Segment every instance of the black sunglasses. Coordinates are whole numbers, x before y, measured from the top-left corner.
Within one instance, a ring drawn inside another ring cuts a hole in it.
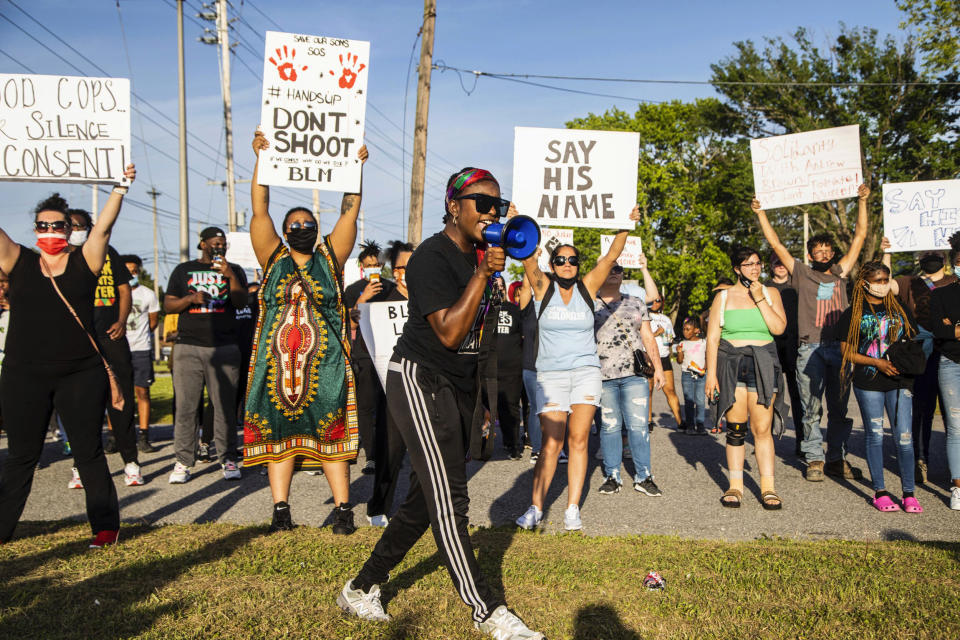
[[[611,269],[611,273],[614,274],[622,274],[624,270],[624,269],[621,265],[617,264],[615,264]]]
[[[310,221],[303,222],[296,222],[289,224],[288,231],[303,229],[316,229],[318,225],[314,222]]]
[[[579,266],[580,260],[576,255],[567,257],[569,256],[557,255],[552,260],[552,264],[555,266],[561,266],[565,264],[575,267]]]
[[[50,230],[59,231],[63,231],[67,228],[68,224],[66,221],[61,220],[52,222],[44,221],[36,221],[35,226],[36,230],[43,232]]]
[[[510,201],[485,194],[474,193],[454,198],[454,200],[461,200],[466,199],[473,200],[478,213],[483,214],[490,212],[491,208],[495,208],[495,214],[498,218],[506,215],[509,209]]]

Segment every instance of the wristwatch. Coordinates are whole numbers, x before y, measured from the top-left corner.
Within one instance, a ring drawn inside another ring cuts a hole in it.
[[[129,186],[115,185],[113,188],[112,192],[121,195],[126,195],[129,190]]]

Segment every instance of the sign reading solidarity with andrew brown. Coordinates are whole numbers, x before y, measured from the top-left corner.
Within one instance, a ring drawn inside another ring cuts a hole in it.
[[[628,218],[636,203],[639,150],[639,133],[584,130],[516,127],[515,138],[512,198],[520,213],[534,218],[540,225],[615,229],[634,228],[635,223]]]
[[[756,196],[764,209],[768,209],[856,197],[858,187],[863,181],[859,133],[859,125],[846,126],[751,140],[751,152]]]
[[[360,189],[361,165],[356,153],[363,144],[367,79],[369,73],[369,42],[327,37],[267,31],[260,126],[271,146],[260,153],[258,180],[262,184],[356,193]]]
[[[0,180],[93,183],[128,183],[123,174],[124,166],[130,162],[130,85],[128,79],[18,74],[0,74]]]

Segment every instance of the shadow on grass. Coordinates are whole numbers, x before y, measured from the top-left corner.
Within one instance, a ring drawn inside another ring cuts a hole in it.
[[[70,576],[47,576],[0,583],[0,600],[8,611],[0,620],[0,637],[121,638],[131,637],[149,630],[161,616],[185,610],[191,606],[190,600],[174,594],[172,602],[159,602],[154,595],[197,565],[215,561],[232,553],[260,535],[260,531],[247,528],[230,533],[198,548],[174,555],[129,561],[83,580],[73,581]],[[81,553],[89,553],[85,539],[21,558],[16,558],[0,565],[4,575],[25,575],[51,559],[65,559]],[[150,527],[124,527],[121,544],[129,544],[131,540],[151,531]],[[109,549],[95,553],[111,553]]]
[[[640,640],[639,634],[624,625],[614,607],[608,604],[592,604],[583,607],[577,611],[574,622],[574,631],[573,636],[574,640]]]

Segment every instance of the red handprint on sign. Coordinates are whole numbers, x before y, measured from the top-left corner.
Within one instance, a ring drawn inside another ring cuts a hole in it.
[[[345,62],[343,53],[339,57],[342,68],[342,75],[339,79],[338,85],[342,88],[349,89],[353,87],[359,73],[365,68],[365,64],[361,63],[358,68],[354,71],[358,61],[358,55],[347,53]],[[332,75],[336,75],[335,71],[331,70],[328,72]]]
[[[270,57],[269,61],[276,66],[281,80],[290,81],[296,81],[297,77],[297,71],[294,67],[293,60],[296,55],[296,50],[292,48],[288,49],[284,44],[282,52],[280,48],[276,48],[276,56],[280,62],[274,59],[274,57]],[[301,66],[301,71],[307,70],[307,65]],[[289,61],[285,59],[289,56]]]

